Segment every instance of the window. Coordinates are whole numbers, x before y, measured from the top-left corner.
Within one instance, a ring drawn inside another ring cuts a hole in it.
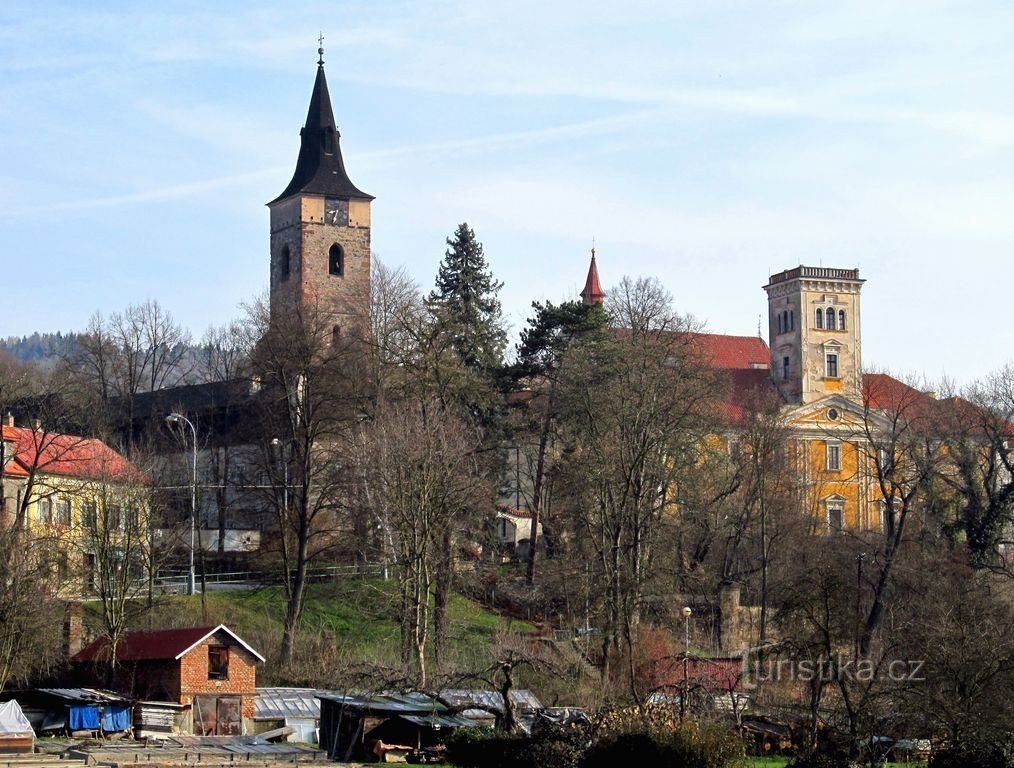
[[[120,506],[116,505],[109,505],[107,508],[107,528],[111,530],[119,530],[122,526],[122,510]]]
[[[827,525],[829,533],[842,533],[844,525],[844,502],[837,500],[829,500],[827,503]]]
[[[785,331],[783,324],[783,318],[780,313],[777,317],[777,327],[778,329],[776,333],[781,334]]]
[[[291,270],[291,253],[288,245],[284,245],[279,256],[279,270],[281,282],[289,279]]]
[[[71,504],[69,499],[59,499],[56,503],[56,520],[59,525],[70,525],[71,521]]]
[[[886,478],[890,478],[893,473],[894,467],[894,454],[892,449],[887,447],[883,447],[879,449],[878,456],[879,470],[882,477]]]
[[[826,469],[830,471],[837,471],[841,470],[841,444],[828,442],[826,445]]]
[[[336,243],[330,247],[328,261],[329,274],[336,276],[343,276],[344,270],[344,255],[341,246]]]
[[[787,355],[782,358],[782,379],[789,379],[790,375],[790,359]]]
[[[82,511],[82,525],[87,529],[94,530],[97,524],[96,505],[94,501],[88,501],[83,504]]]
[[[827,308],[826,313],[826,328],[829,330],[835,330],[836,325],[835,320],[835,310],[831,308]]]
[[[899,498],[893,498],[890,504],[887,500],[880,501],[881,513],[881,530],[886,533],[893,535],[895,528],[895,521],[897,520],[902,508],[902,500]]]
[[[224,680],[228,679],[229,654],[229,648],[225,646],[208,646],[208,680]]]
[[[815,325],[816,329],[823,329],[824,325],[824,314],[823,309],[818,307],[815,311]]]
[[[790,309],[789,314],[788,322],[789,326],[789,330],[794,330],[794,311]]]
[[[825,376],[831,378],[838,378],[839,375],[838,370],[838,352],[828,352],[826,355],[826,359]]]
[[[37,518],[40,523],[49,524],[53,523],[52,504],[52,499],[48,498],[42,498],[37,501]]]
[[[838,310],[838,326],[840,330],[846,330],[846,313],[844,309]]]

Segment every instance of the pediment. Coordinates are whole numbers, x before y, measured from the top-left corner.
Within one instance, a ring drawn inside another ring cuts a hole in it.
[[[787,415],[789,423],[797,429],[819,431],[823,433],[844,431],[853,432],[865,428],[867,421],[871,422],[871,426],[879,428],[884,425],[882,417],[874,413],[867,413],[861,403],[839,394],[833,394],[810,403],[793,407]]]

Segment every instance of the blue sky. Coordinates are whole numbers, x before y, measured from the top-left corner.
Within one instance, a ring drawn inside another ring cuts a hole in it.
[[[1008,319],[1014,237],[1014,5],[1006,2],[648,2],[379,2],[63,3],[6,1],[0,8],[0,224],[8,302],[0,335],[81,329],[94,311],[111,312],[154,297],[196,335],[240,315],[239,305],[267,288],[267,201],[276,196],[290,179],[314,74],[318,30],[325,35],[327,73],[349,176],[374,196],[373,235],[376,254],[430,288],[448,236],[461,220],[474,226],[499,280],[507,320],[520,327],[533,300],[573,298],[582,286],[593,236],[606,287],[625,274],[658,276],[678,305],[715,332],[755,334],[767,275],[800,264],[861,268],[866,367],[968,382],[1014,358],[1014,328]]]

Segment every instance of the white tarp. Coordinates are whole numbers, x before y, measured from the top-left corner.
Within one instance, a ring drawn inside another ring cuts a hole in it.
[[[14,737],[34,737],[34,732],[30,723],[16,700],[0,703],[0,739]]]

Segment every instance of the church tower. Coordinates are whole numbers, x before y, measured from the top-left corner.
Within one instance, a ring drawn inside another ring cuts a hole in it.
[[[334,118],[324,71],[323,48],[320,48],[317,72],[305,124],[301,131],[300,149],[293,178],[283,192],[270,203],[270,300],[272,316],[281,311],[322,312],[328,314],[336,336],[367,321],[370,290],[371,256],[371,201],[375,198],[355,187],[346,172],[340,148],[340,136]]]
[[[602,304],[605,298],[605,293],[602,288],[599,278],[596,261],[595,250],[593,246],[591,253],[591,260],[584,288],[580,294],[583,304],[587,305]]]
[[[780,393],[788,403],[807,404],[833,394],[857,398],[862,384],[860,291],[865,280],[860,279],[858,269],[847,269],[800,266],[771,276],[765,288],[768,295],[770,348],[772,377]]]

